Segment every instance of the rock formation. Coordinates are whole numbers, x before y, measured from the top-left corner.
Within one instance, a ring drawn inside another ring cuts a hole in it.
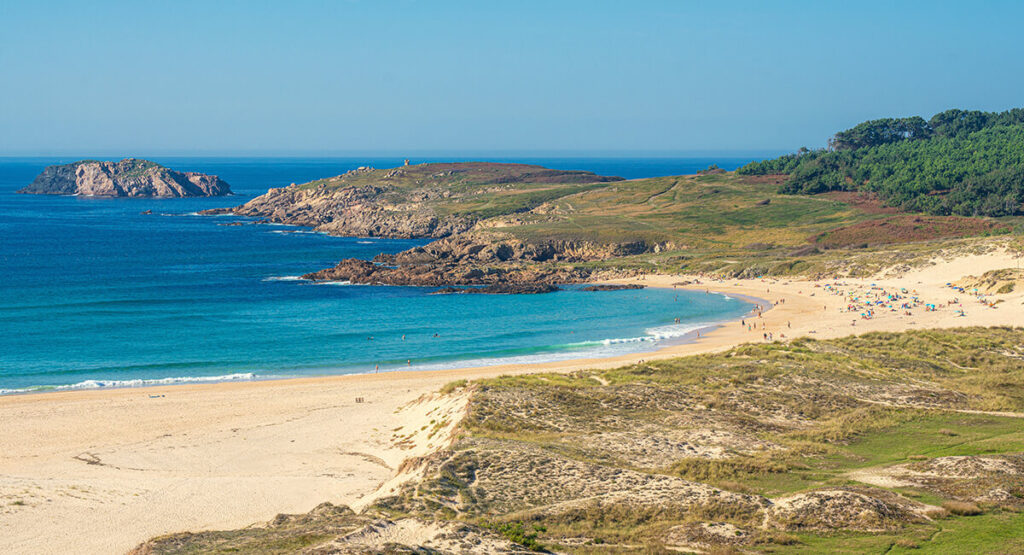
[[[29,185],[17,192],[25,194],[47,194],[113,197],[138,197],[161,198],[220,196],[231,194],[229,185],[216,176],[193,172],[178,172],[151,161],[131,158],[116,162],[85,160],[69,164],[49,166]]]

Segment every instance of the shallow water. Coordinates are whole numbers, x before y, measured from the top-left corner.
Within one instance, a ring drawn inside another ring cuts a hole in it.
[[[295,277],[350,257],[369,259],[380,252],[398,252],[425,241],[327,237],[301,228],[263,225],[222,226],[240,218],[196,216],[197,209],[236,205],[272,187],[338,174],[367,162],[380,168],[398,164],[397,160],[335,159],[201,159],[157,159],[174,168],[220,174],[239,195],[209,199],[100,199],[12,194],[50,163],[72,161],[51,159],[0,159],[0,392],[73,387],[78,388],[279,377],[411,368],[425,369],[612,355],[651,349],[708,323],[739,317],[748,310],[748,303],[714,294],[665,290],[598,292],[566,291],[543,295],[428,295],[432,289],[307,283]],[[717,160],[550,160],[530,161],[568,169],[586,169],[627,177],[692,172]]]

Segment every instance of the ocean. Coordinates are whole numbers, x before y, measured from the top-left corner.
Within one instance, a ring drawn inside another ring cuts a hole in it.
[[[652,289],[586,293],[575,289],[540,295],[430,295],[431,288],[314,284],[296,277],[351,257],[369,259],[377,254],[402,251],[427,241],[332,237],[291,226],[261,225],[224,226],[244,218],[196,216],[198,210],[237,205],[272,188],[338,174],[365,164],[380,168],[401,165],[399,158],[153,158],[174,169],[217,174],[231,184],[235,197],[181,199],[106,199],[13,194],[49,164],[71,162],[77,158],[0,158],[0,393],[276,378],[412,369],[433,369],[604,356],[655,349],[701,327],[742,316],[750,304],[718,294]],[[748,161],[734,158],[640,159],[592,158],[525,158],[509,160],[632,178],[692,173],[713,163],[730,170]]]

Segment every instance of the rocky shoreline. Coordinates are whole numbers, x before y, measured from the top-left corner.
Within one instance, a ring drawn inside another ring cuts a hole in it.
[[[540,294],[554,292],[562,290],[557,286],[550,284],[497,284],[481,287],[446,287],[431,293],[435,295],[456,294]]]
[[[439,287],[491,286],[491,292],[498,292],[503,287],[511,288],[507,292],[511,293],[513,287],[556,285],[583,283],[595,276],[592,271],[580,268],[531,265],[509,265],[493,267],[479,267],[456,264],[409,264],[397,266],[389,266],[376,262],[357,259],[345,259],[333,267],[303,275],[302,278],[312,281],[346,281],[356,284]]]

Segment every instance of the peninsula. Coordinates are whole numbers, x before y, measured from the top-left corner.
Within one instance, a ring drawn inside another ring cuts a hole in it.
[[[217,176],[194,172],[181,172],[172,170],[152,161],[133,158],[127,158],[117,162],[85,160],[63,165],[50,165],[30,184],[16,192],[24,194],[79,195],[84,196],[165,198],[222,196],[232,194],[229,185]]]

